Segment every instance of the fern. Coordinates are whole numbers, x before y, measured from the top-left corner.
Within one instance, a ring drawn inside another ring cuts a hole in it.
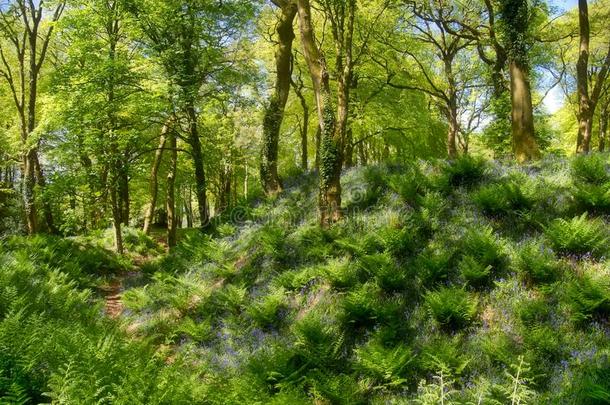
[[[561,218],[554,221],[545,229],[545,234],[554,248],[560,253],[581,255],[588,254],[599,257],[606,253],[608,249],[609,238],[606,224],[601,219],[589,219],[586,212],[580,216],[567,220]]]

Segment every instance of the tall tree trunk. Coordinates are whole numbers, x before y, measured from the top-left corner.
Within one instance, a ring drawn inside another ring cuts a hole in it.
[[[311,9],[309,0],[297,0],[301,37],[303,49],[313,83],[321,132],[320,157],[320,177],[319,200],[320,222],[323,227],[337,221],[342,217],[341,208],[341,188],[340,177],[342,164],[341,151],[341,140],[337,137],[342,134],[340,130],[336,130],[337,122],[332,104],[332,97],[329,80],[329,74],[324,56],[319,48],[315,39],[311,15]]]
[[[606,143],[608,139],[608,126],[610,118],[610,94],[608,94],[606,102],[603,105],[600,111],[599,138],[599,152],[605,152]]]
[[[43,212],[48,231],[49,233],[54,234],[58,234],[59,230],[55,227],[52,209],[51,205],[47,198],[43,196],[42,204]],[[36,152],[33,157],[35,166],[36,178],[36,182],[40,190],[44,190],[46,187],[46,182],[42,168],[39,161],[38,155]]]
[[[321,135],[321,128],[319,124],[316,126],[315,143],[315,168],[319,173],[320,165],[320,155]]]
[[[23,171],[22,175],[23,181],[23,199],[26,218],[26,222],[28,234],[33,235],[38,231],[38,227],[37,212],[35,204],[35,197],[34,193],[35,187],[35,156],[36,152],[35,149],[31,149],[24,154],[22,163]]]
[[[304,172],[307,172],[308,168],[308,143],[309,121],[309,107],[306,99],[303,93],[302,82],[299,86],[293,81],[291,81],[294,90],[300,102],[303,113],[303,121],[301,126],[300,124],[301,146],[301,167]]]
[[[354,148],[353,133],[353,129],[349,126],[346,133],[346,137],[344,149],[344,168],[350,168],[354,166],[353,160]]]
[[[127,152],[125,152],[121,163],[120,180],[119,185],[120,197],[121,217],[123,225],[129,226],[130,218],[130,203],[129,180],[129,164],[128,160]]]
[[[153,221],[158,195],[158,174],[168,133],[170,129],[170,119],[164,125],[161,131],[158,148],[157,148],[151,169],[149,183],[151,200],[146,212],[144,222],[143,231],[147,236],[150,232],[150,228]]]
[[[192,190],[190,184],[188,187],[188,191],[184,199],[185,211],[186,214],[187,228],[192,228],[193,226],[193,219],[192,198]]]
[[[274,93],[271,97],[265,112],[263,123],[263,142],[260,171],[263,188],[267,194],[273,194],[281,191],[281,183],[279,178],[277,165],[280,128],[283,120],[285,108],[290,89],[291,79],[291,68],[292,46],[295,36],[293,28],[293,22],[297,12],[297,7],[293,0],[275,0],[276,5],[280,6],[281,14],[277,25],[278,45],[275,56],[276,62],[276,79]]]
[[[455,77],[453,71],[453,62],[455,57],[455,53],[448,52],[444,58],[444,65],[445,75],[449,84],[446,111],[447,119],[449,124],[447,138],[447,151],[449,159],[454,159],[458,156],[457,149],[457,139],[459,128],[458,115],[457,88]]]
[[[530,84],[527,67],[517,60],[511,60],[509,66],[511,85],[512,119],[513,149],[516,160],[520,163],[540,158],[540,152],[534,134],[534,124],[533,109]]]
[[[205,173],[203,152],[198,130],[197,114],[193,102],[188,102],[186,109],[189,129],[188,140],[191,147],[191,151],[195,173],[196,191],[196,196],[198,204],[198,209],[200,220],[200,226],[203,228],[209,224],[209,218],[207,196],[207,182]]]
[[[176,137],[174,133],[169,132],[170,162],[167,178],[167,216],[168,214],[167,243],[169,248],[176,246],[177,239],[176,236],[178,219],[176,213],[175,188],[175,184],[177,168],[177,144]]]
[[[579,0],[578,4],[579,8],[579,32],[580,36],[579,55],[577,66],[577,85],[579,104],[579,108],[578,115],[579,123],[577,141],[577,152],[589,153],[590,149],[590,145],[593,114],[589,92],[588,64],[589,56],[590,30],[587,0]]]

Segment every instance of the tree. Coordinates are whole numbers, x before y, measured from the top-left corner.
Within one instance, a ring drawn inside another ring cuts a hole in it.
[[[510,88],[512,111],[511,116],[512,128],[513,150],[517,162],[523,162],[540,158],[540,152],[534,134],[534,121],[530,74],[530,67],[528,54],[531,38],[529,30],[530,20],[529,6],[527,0],[501,0],[499,10],[502,21],[502,28],[505,38],[504,46],[507,52],[510,78]]]
[[[275,194],[281,190],[281,184],[278,174],[278,150],[279,134],[290,89],[292,69],[291,65],[292,51],[292,46],[295,36],[293,28],[293,23],[298,10],[295,0],[273,0],[274,4],[280,9],[276,29],[278,43],[275,56],[276,66],[276,77],[274,91],[268,102],[264,116],[263,125],[263,136],[260,173],[264,191],[268,194]]]
[[[405,2],[411,17],[397,19],[405,22],[406,28],[399,21],[395,29],[382,41],[386,46],[394,51],[394,58],[402,63],[398,74],[386,59],[377,61],[387,72],[387,84],[394,88],[423,92],[433,99],[438,106],[448,125],[446,141],[447,154],[451,159],[458,156],[458,142],[463,152],[468,152],[468,136],[472,129],[472,125],[478,122],[485,107],[487,97],[482,93],[475,97],[471,97],[476,91],[485,88],[485,84],[478,80],[480,70],[473,61],[472,54],[467,52],[474,45],[474,40],[468,35],[459,34],[463,29],[452,22],[456,20],[455,8],[444,2],[431,1],[427,2]],[[397,40],[405,30],[410,34],[401,42]],[[414,71],[419,73],[419,77],[409,74],[410,62]],[[403,79],[398,83],[396,77]]]
[[[54,9],[49,11],[44,1],[17,0],[0,5],[0,29],[5,41],[0,46],[0,58],[2,62],[0,73],[9,86],[19,117],[22,153],[21,161],[23,174],[23,198],[28,234],[35,234],[38,230],[35,188],[36,184],[43,190],[46,183],[38,155],[39,140],[34,135],[38,122],[37,110],[38,98],[38,87],[42,69],[45,63],[55,24],[61,16],[65,8],[65,1],[58,2]],[[55,228],[50,205],[46,201],[43,206],[46,223],[50,231],[54,232]],[[46,30],[43,23],[48,17],[52,21]],[[16,58],[16,67],[13,63],[12,57]]]
[[[201,226],[206,226],[209,221],[209,216],[204,152],[201,139],[197,103],[203,99],[214,95],[218,90],[213,84],[214,79],[234,67],[241,29],[251,15],[253,7],[251,2],[243,0],[222,1],[218,0],[193,0],[189,1],[175,0],[158,1],[154,0],[130,0],[130,9],[138,19],[142,30],[148,39],[147,43],[160,62],[172,87],[172,97],[178,111],[182,112],[186,118],[186,136],[183,140],[189,145],[195,176],[195,189]],[[203,90],[205,84],[210,86]]]
[[[341,184],[340,180],[342,165],[342,137],[347,117],[342,115],[340,124],[337,120],[332,101],[332,94],[330,84],[330,75],[324,54],[316,41],[312,17],[311,6],[309,0],[297,0],[300,32],[303,51],[309,70],[313,85],[321,134],[320,151],[320,175],[319,200],[320,222],[323,226],[327,226],[341,219]],[[353,32],[353,17],[355,10],[355,0],[349,0],[347,5],[348,13],[348,32]],[[347,113],[343,110],[347,104],[346,94],[342,93],[341,107],[341,114]],[[341,23],[345,23],[345,14],[341,18]],[[346,10],[346,5],[340,6],[342,11]],[[347,63],[351,66],[351,60]]]
[[[587,0],[579,0],[578,4],[579,16],[579,30],[580,38],[579,55],[577,65],[577,87],[579,103],[578,106],[578,116],[579,122],[577,142],[577,152],[586,153],[590,152],[591,148],[591,141],[593,129],[593,121],[596,108],[602,94],[603,87],[610,68],[610,44],[608,47],[608,51],[596,76],[592,91],[589,93],[589,76],[590,34],[589,12]]]

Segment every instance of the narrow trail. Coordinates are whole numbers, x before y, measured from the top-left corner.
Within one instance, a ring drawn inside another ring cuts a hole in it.
[[[136,279],[142,275],[142,267],[156,257],[153,256],[136,256],[133,260],[133,268],[115,276],[109,283],[100,288],[102,292],[105,301],[104,310],[104,314],[111,319],[116,319],[120,317],[123,312],[124,308],[122,301],[122,294],[125,289],[125,281],[129,279]],[[168,247],[162,234],[152,233],[150,237],[168,252]]]
[[[107,286],[101,287],[105,298],[105,314],[112,319],[116,319],[120,316],[124,309],[121,298],[122,288],[122,279],[113,279]]]

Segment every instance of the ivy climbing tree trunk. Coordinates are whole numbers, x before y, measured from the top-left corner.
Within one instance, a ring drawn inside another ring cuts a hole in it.
[[[147,236],[150,232],[150,228],[154,217],[158,195],[158,174],[168,134],[170,130],[170,119],[164,125],[161,131],[158,148],[157,148],[151,169],[149,184],[151,200],[146,212],[144,222],[143,231]]]
[[[278,173],[278,158],[279,136],[286,104],[289,94],[291,82],[291,67],[292,47],[295,36],[293,28],[293,24],[297,11],[296,3],[292,0],[273,0],[274,4],[281,9],[276,29],[278,42],[275,56],[276,66],[276,78],[274,90],[266,108],[263,121],[263,142],[261,158],[260,174],[264,191],[268,194],[274,194],[281,191],[281,183]]]
[[[291,79],[291,84],[296,95],[300,102],[303,113],[302,123],[299,128],[301,137],[301,168],[305,173],[308,169],[308,144],[309,122],[310,113],[307,101],[303,93],[304,84],[299,70],[299,73],[297,81]],[[293,59],[293,65],[295,60],[297,58]]]
[[[300,32],[303,50],[312,80],[314,89],[321,136],[320,144],[319,171],[320,182],[319,189],[319,203],[320,222],[322,226],[328,226],[342,217],[341,208],[341,186],[340,179],[342,163],[340,131],[336,130],[337,122],[333,105],[329,79],[329,73],[324,56],[316,41],[312,20],[310,0],[297,0]]]

